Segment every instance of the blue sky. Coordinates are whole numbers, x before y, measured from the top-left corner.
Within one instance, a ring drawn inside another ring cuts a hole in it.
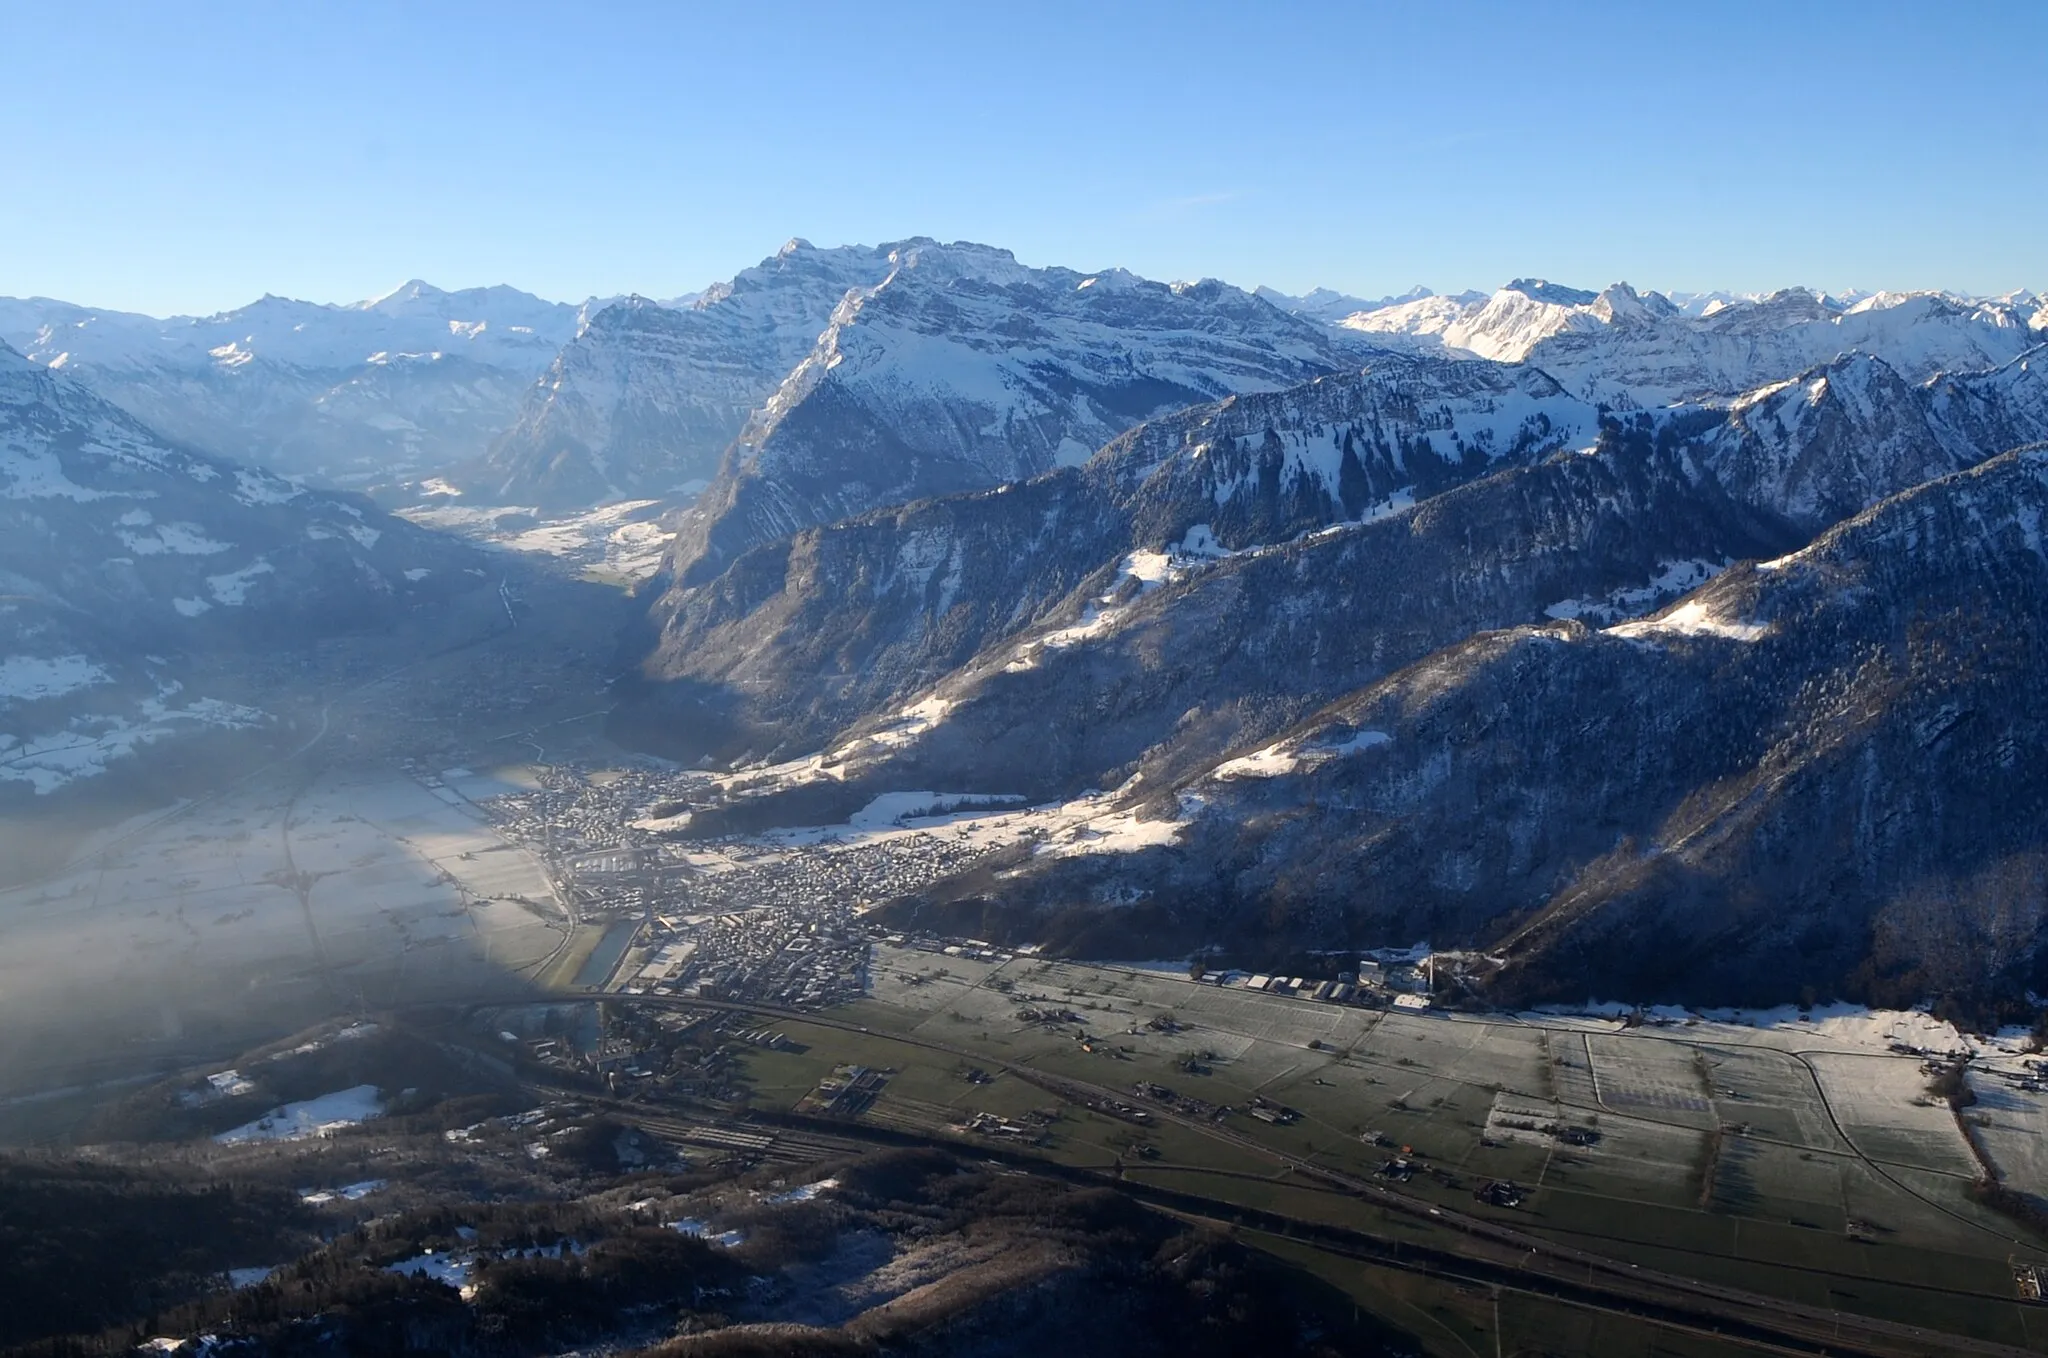
[[[0,159],[0,295],[40,294],[153,312],[221,310],[267,291],[331,302],[376,294],[413,275],[450,287],[507,281],[551,297],[690,291],[756,261],[793,234],[824,244],[926,235],[1007,245],[1027,262],[1381,295],[1420,282],[1445,291],[1533,274],[1595,288],[1621,277],[1647,288],[2048,287],[2048,110],[2037,59],[2048,47],[2048,6],[2037,4],[1457,4],[814,4],[44,5],[0,1],[11,133]]]

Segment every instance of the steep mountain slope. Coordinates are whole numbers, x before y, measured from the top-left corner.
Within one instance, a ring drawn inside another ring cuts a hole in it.
[[[383,297],[343,307],[271,297],[213,317],[156,319],[40,299],[0,299],[0,337],[34,361],[68,373],[167,436],[247,462],[339,483],[449,466],[477,455],[512,417],[527,386],[575,331],[576,309],[503,287],[447,292],[415,279]]]
[[[1729,419],[1700,452],[1732,494],[1749,503],[1765,505],[1815,531],[1898,491],[1973,465],[1993,453],[2048,437],[2048,347],[2036,347],[1991,372],[1944,373],[1916,386],[1889,364],[1863,354],[1851,354],[1807,371],[1794,380],[1760,388],[1731,402]]]
[[[1151,784],[1278,731],[1333,697],[1481,630],[1545,616],[1546,609],[1627,614],[1656,606],[1718,570],[1733,555],[1773,554],[1802,540],[1791,526],[1746,512],[1694,478],[1673,455],[1565,455],[1540,466],[1503,472],[1376,521],[1209,561],[1176,553],[1136,552],[1102,569],[1042,621],[986,649],[930,688],[836,738],[814,759],[737,776],[728,782],[734,824],[836,820],[886,791],[922,787],[1057,799],[1124,782],[1135,772]]]
[[[2048,377],[2032,357],[1995,372],[1908,386],[1873,359],[1851,356],[1725,412],[1709,409],[1607,424],[1596,456],[1570,454],[1421,500],[1413,509],[1213,560],[1188,546],[1214,542],[1171,518],[1152,521],[1056,607],[1040,603],[1028,623],[1009,619],[972,660],[924,688],[904,659],[938,658],[938,648],[853,651],[873,668],[859,680],[828,673],[815,691],[777,676],[777,639],[738,629],[748,660],[728,671],[756,709],[780,693],[865,698],[876,715],[831,741],[813,763],[758,778],[748,816],[817,817],[817,792],[783,810],[774,801],[788,785],[836,784],[832,809],[898,788],[941,788],[1058,797],[1120,781],[1136,767],[1165,778],[1275,731],[1311,708],[1476,631],[1557,617],[1611,622],[1652,610],[1738,559],[1775,555],[1808,540],[1845,503],[1852,509],[2015,445],[2048,437]],[[849,586],[837,621],[824,606],[788,636],[894,638],[895,615],[865,606]],[[979,517],[976,528],[1006,563],[1029,559],[1018,538],[1040,507],[1027,503],[1011,534]],[[818,595],[820,571],[790,571],[796,590]],[[731,643],[713,631],[701,639],[707,655]],[[928,507],[933,522],[954,502]]]
[[[1276,389],[1356,364],[1327,328],[1294,318],[1242,292],[1214,282],[1166,286],[1117,271],[1091,275],[1021,266],[1006,250],[914,242],[892,251],[888,277],[845,298],[809,355],[787,378],[727,454],[714,483],[680,525],[672,573],[685,586],[710,580],[752,546],[882,506],[1014,481],[1086,459],[1105,441],[1149,416],[1232,393]]]
[[[820,249],[796,238],[772,257],[699,295],[686,307],[629,299],[598,309],[527,394],[516,421],[492,444],[487,462],[470,478],[500,499],[558,507],[632,495],[662,496],[712,477],[722,453],[790,371],[811,351],[845,293],[886,277],[893,246]]]
[[[266,472],[207,457],[170,443],[74,381],[0,346],[0,796],[49,792],[177,731],[258,723],[263,714],[189,688],[206,658],[233,654],[274,663],[316,638],[386,622],[413,605],[483,586],[484,559],[456,542],[423,532],[351,498],[308,490]]]
[[[1151,899],[1193,939],[1466,942],[1505,954],[1491,989],[1504,999],[1611,997],[1717,1002],[1785,999],[1802,988],[1876,1001],[2041,984],[2048,917],[2048,782],[2028,754],[2047,737],[2048,564],[2040,528],[2048,511],[2048,450],[2020,451],[1884,501],[1791,556],[1731,570],[1657,616],[1596,631],[1575,620],[1476,636],[1337,702],[1272,742],[1163,785],[1145,781],[1126,794],[1177,825],[1171,844],[1132,853],[1024,854],[1011,871],[973,884],[1007,907],[989,918],[987,898],[951,907],[1026,930],[1033,911],[1070,901]]]
[[[1136,550],[1199,557],[1277,542],[1348,519],[1377,513],[1499,466],[1520,464],[1593,441],[1597,414],[1535,370],[1474,362],[1383,359],[1362,373],[1338,374],[1281,392],[1235,396],[1150,421],[1117,438],[1088,463],[1001,489],[933,499],[815,529],[752,549],[705,585],[671,587],[654,605],[660,640],[647,676],[686,695],[678,717],[702,729],[662,731],[661,699],[640,717],[671,748],[740,750],[803,746],[969,660],[975,652],[1041,617],[1084,580]],[[707,684],[736,695],[706,727]]]
[[[1657,293],[1639,294],[1623,283],[1594,294],[1539,281],[1517,280],[1481,302],[1462,304],[1435,297],[1355,314],[1337,324],[1381,343],[1537,364],[1585,399],[1643,407],[1750,391],[1851,351],[1880,357],[1910,380],[2000,366],[2048,336],[2048,320],[2027,294],[1983,301],[1936,293],[1881,293],[1848,305],[1803,289],[1788,289],[1760,299],[1724,301],[1691,315]]]

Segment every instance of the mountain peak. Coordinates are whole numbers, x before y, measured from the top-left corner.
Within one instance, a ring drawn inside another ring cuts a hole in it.
[[[417,277],[410,279],[381,295],[361,304],[362,310],[377,309],[389,303],[402,303],[447,295],[445,291]]]
[[[1578,306],[1589,305],[1597,299],[1598,294],[1582,289],[1573,288],[1538,278],[1517,278],[1506,285],[1502,290],[1521,294],[1533,300],[1561,305]]]

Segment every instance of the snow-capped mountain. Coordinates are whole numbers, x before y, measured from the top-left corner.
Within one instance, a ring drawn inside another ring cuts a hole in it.
[[[1403,293],[1369,301],[1320,287],[1298,296],[1292,296],[1263,285],[1252,290],[1254,294],[1285,312],[1325,324],[1337,324],[1354,315],[1417,302],[1438,296],[1430,289],[1420,284]],[[1443,300],[1467,304],[1482,300],[1487,294],[1469,290]]]
[[[485,560],[461,544],[393,519],[353,496],[311,490],[267,471],[207,456],[169,442],[69,377],[0,346],[0,796],[50,792],[160,741],[194,731],[262,725],[266,715],[203,688],[202,672],[225,657],[284,656],[320,637],[390,621],[413,606],[482,587]],[[231,675],[236,698],[252,687]]]
[[[1782,515],[1812,532],[1840,520],[1889,495],[1980,462],[1987,454],[2048,437],[2048,346],[2037,346],[1991,372],[1943,373],[1917,386],[1882,360],[1854,352],[1807,371],[1794,380],[1762,387],[1731,402],[1727,423],[1697,454],[1734,497]]]
[[[810,351],[848,290],[871,285],[889,273],[891,246],[820,249],[794,238],[774,256],[680,305],[629,298],[595,311],[526,394],[516,419],[492,445],[487,462],[469,477],[483,493],[502,500],[559,507],[632,496],[662,496],[698,488],[714,474],[721,456],[752,416]]]
[[[208,317],[153,318],[42,299],[0,299],[0,337],[37,363],[68,373],[167,436],[242,461],[338,484],[367,482],[401,472],[435,471],[476,457],[513,417],[527,388],[573,334],[578,310],[503,286],[446,292],[414,279],[382,297],[351,305],[323,305],[269,296],[247,306]]]
[[[673,572],[687,584],[709,579],[751,546],[868,510],[933,495],[989,487],[1086,460],[1103,442],[1151,415],[1231,393],[1275,390],[1358,362],[1329,331],[1220,282],[1162,285],[1119,270],[1093,274],[1020,265],[1008,250],[917,241],[893,248],[886,278],[845,296],[809,354],[787,377],[729,451],[713,484],[681,524]]]
[[[2048,315],[2025,293],[1987,301],[1931,292],[1873,294],[1848,304],[1805,289],[1788,289],[1758,299],[1716,298],[1692,315],[1658,292],[1638,293],[1623,282],[1596,294],[1537,280],[1518,280],[1479,302],[1426,298],[1347,316],[1336,325],[1382,344],[1537,364],[1585,399],[1620,405],[1655,406],[1745,392],[1852,351],[1878,356],[1909,380],[2000,366],[2048,336]]]
[[[1276,736],[1170,778],[1134,780],[1123,795],[1147,833],[1108,840],[1109,851],[1025,849],[1003,870],[900,906],[896,917],[942,928],[955,915],[1040,938],[1046,913],[1148,906],[1167,922],[1148,942],[1229,941],[1257,950],[1339,937],[1357,943],[1426,937],[1504,959],[1490,993],[1511,1003],[1589,996],[1706,1003],[1772,1000],[1801,988],[1893,1005],[1940,993],[2017,993],[2043,985],[2048,906],[2039,882],[2048,854],[2048,782],[2028,753],[2048,737],[2041,616],[2048,612],[2048,451],[2033,449],[1909,490],[1835,527],[1803,551],[1730,570],[1650,617],[1598,629],[1571,619],[1476,635],[1337,700]]]

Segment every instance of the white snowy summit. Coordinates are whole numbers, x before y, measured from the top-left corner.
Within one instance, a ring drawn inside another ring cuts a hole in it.
[[[1849,304],[1808,289],[1787,289],[1754,299],[1714,294],[1695,309],[1619,282],[1595,294],[1542,280],[1519,279],[1481,300],[1426,297],[1356,312],[1334,324],[1378,344],[1420,352],[1535,364],[1586,399],[1641,406],[1736,395],[1853,351],[1873,355],[1915,382],[1948,372],[1996,368],[2048,337],[2048,316],[2027,293],[1982,300],[1937,292],[1875,293]]]
[[[713,569],[751,546],[806,527],[923,496],[990,487],[1086,460],[1102,443],[1154,414],[1236,393],[1273,390],[1358,364],[1355,353],[1327,327],[1289,315],[1251,294],[1215,281],[1163,285],[1117,269],[1095,273],[1024,266],[1007,250],[918,239],[888,248],[888,272],[871,286],[846,293],[808,355],[784,380],[745,430],[679,535],[676,558],[682,570]]]

